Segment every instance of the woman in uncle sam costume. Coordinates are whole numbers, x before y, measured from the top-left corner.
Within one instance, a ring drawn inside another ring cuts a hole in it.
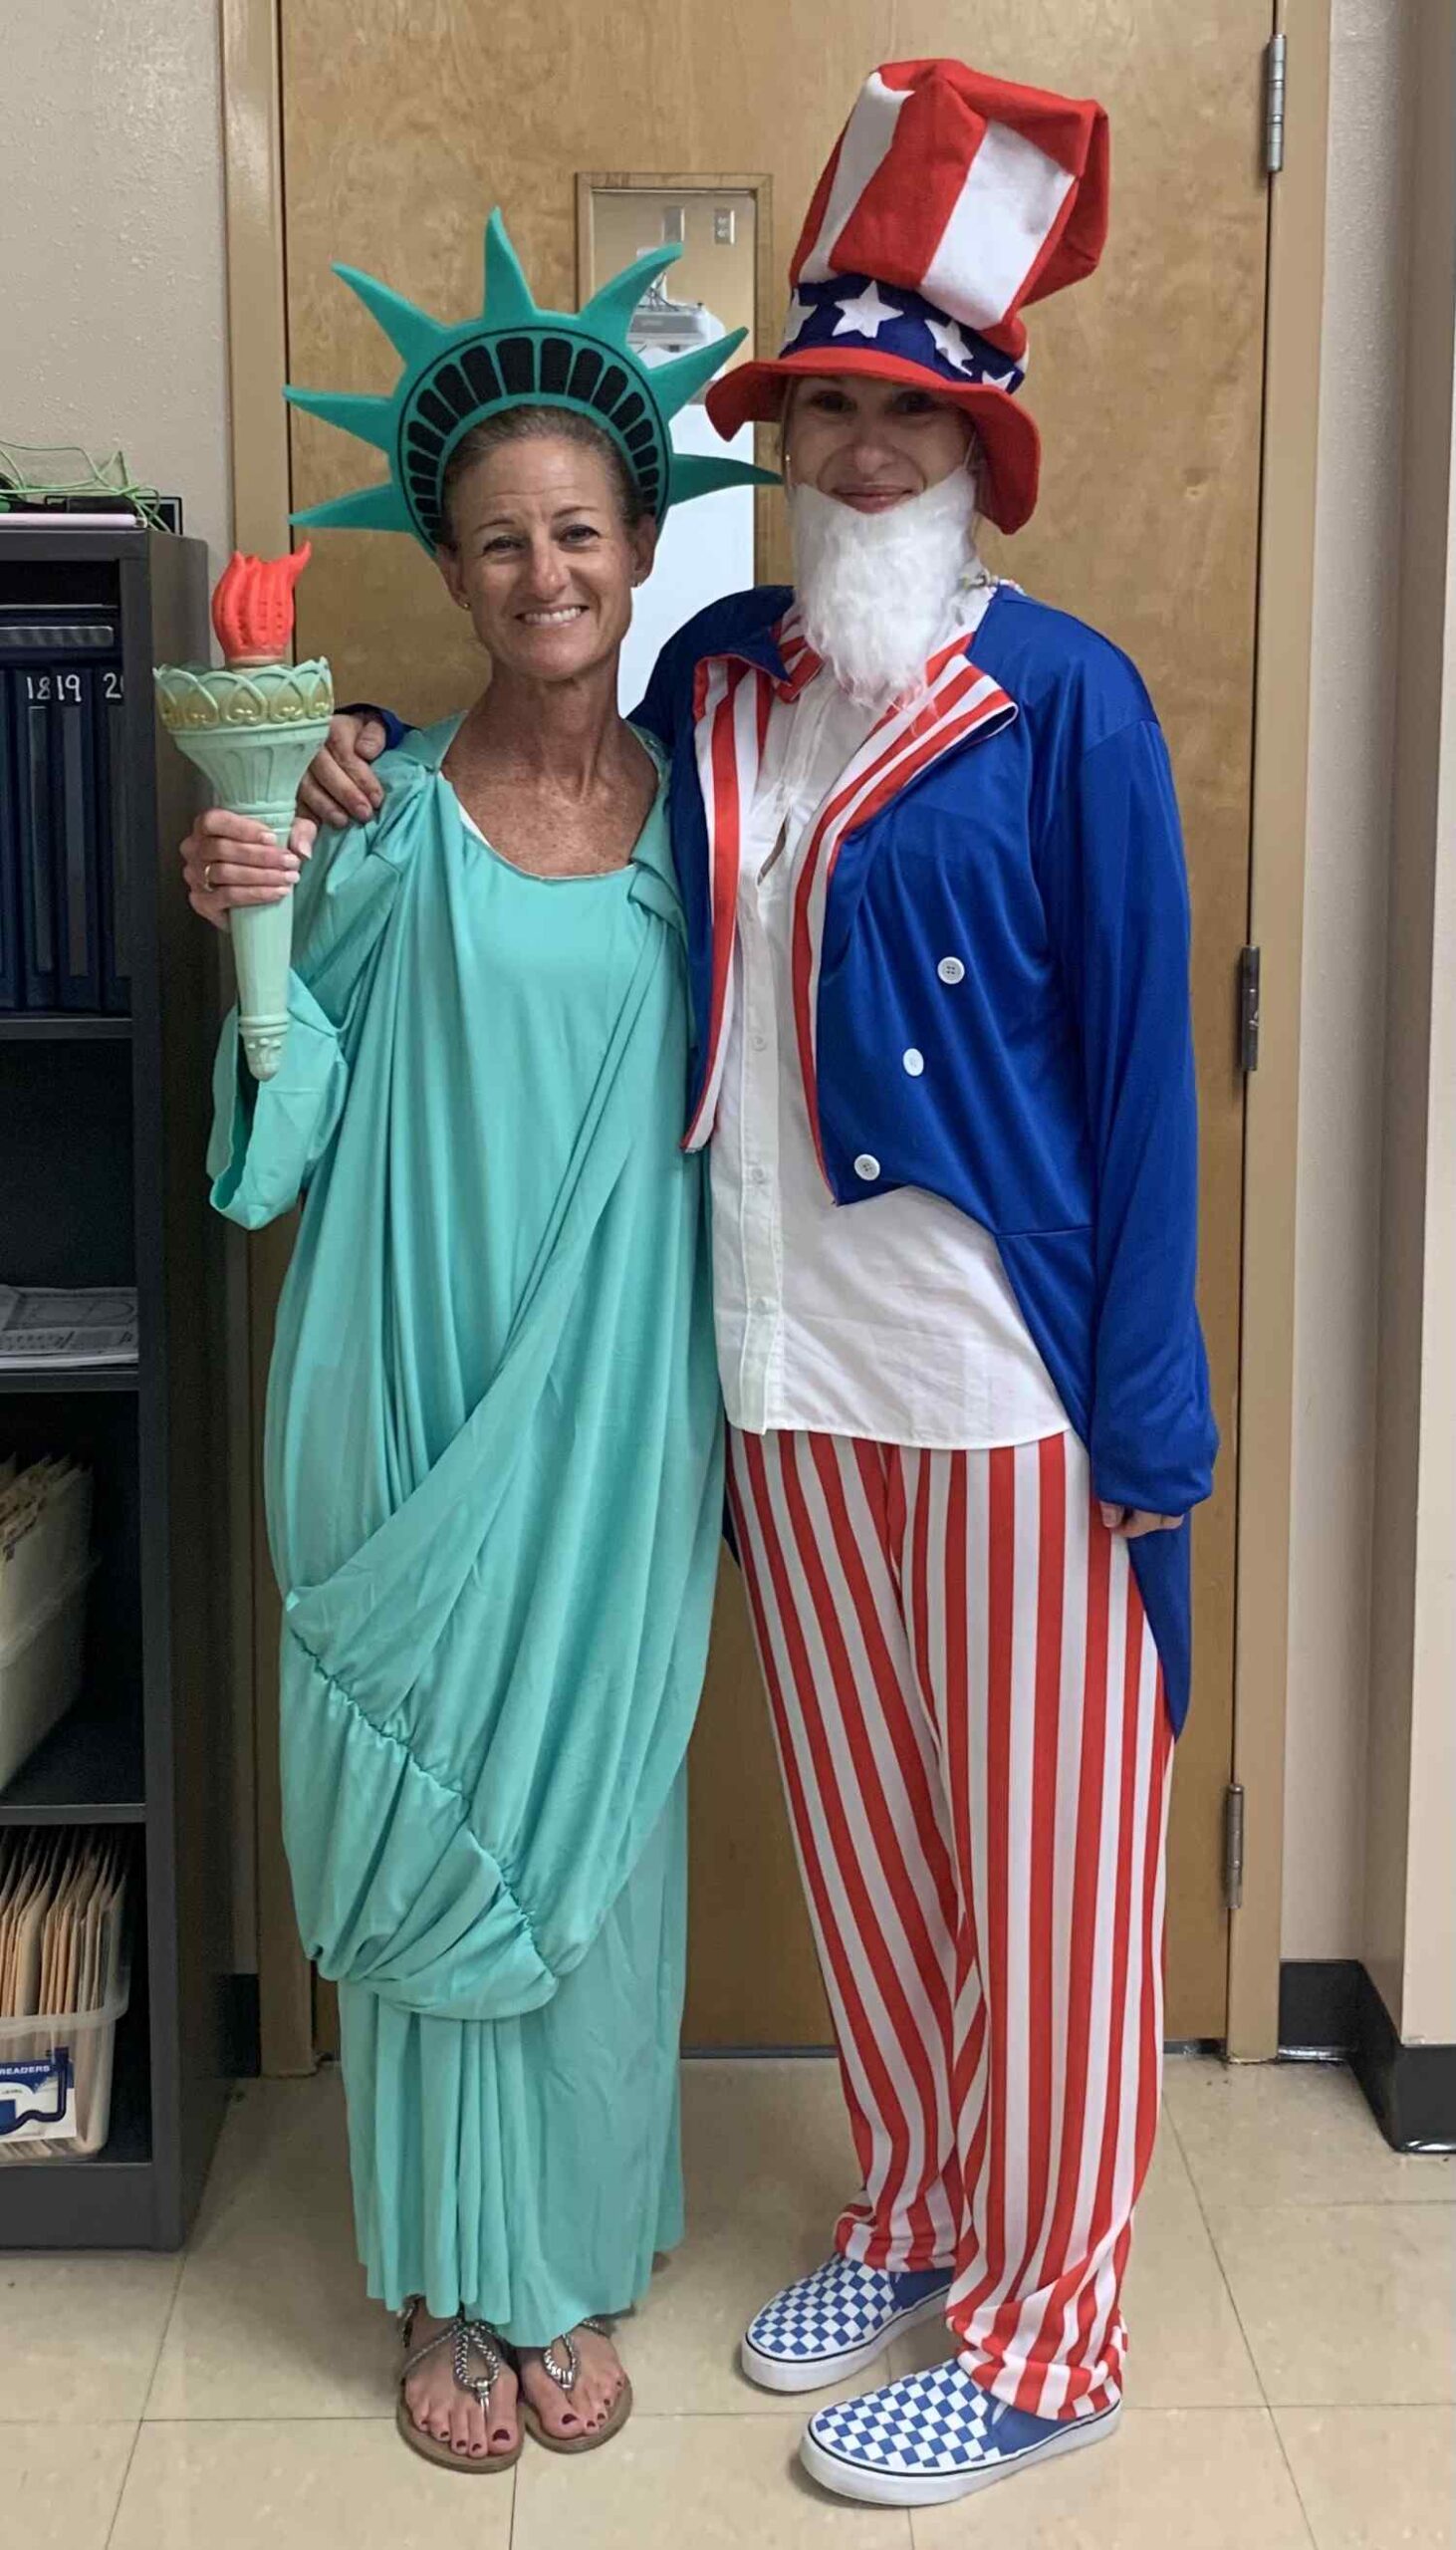
[[[710,1148],[717,1355],[728,1414],[730,1503],[840,2053],[862,2186],[841,2215],[827,2263],[768,2300],[742,2341],[746,2375],[783,2395],[845,2383],[922,2319],[947,2324],[948,2360],[812,2416],[801,2450],[816,2479],[847,2496],[911,2506],[953,2498],[1110,2433],[1119,2416],[1126,2339],[1118,2298],[1159,2108],[1164,1837],[1172,1757],[1189,1692],[1189,1511],[1209,1493],[1216,1440],[1195,1304],[1196,1137],[1185,869],[1166,747],[1137,670],[1097,634],[985,572],[974,541],[978,513],[1014,532],[1036,504],[1040,441],[1023,401],[1027,307],[1095,268],[1107,226],[1107,130],[1103,111],[934,61],[889,65],[869,78],[816,192],[796,257],[785,349],[718,382],[708,407],[725,435],[751,416],[780,420],[797,583],[715,604],[666,646],[639,715],[668,755],[672,842],[687,923],[694,1039],[685,1143]]]
[[[723,1471],[701,1166],[678,1148],[688,1039],[684,925],[666,837],[662,749],[616,714],[617,651],[667,504],[743,477],[739,462],[673,455],[668,422],[737,341],[646,371],[626,342],[634,305],[677,248],[644,257],[575,316],[537,309],[497,214],[488,226],[483,314],[450,329],[364,275],[349,278],[405,361],[393,398],[305,393],[302,402],[389,454],[390,477],[311,517],[415,532],[494,660],[488,694],[390,757],[382,810],[309,859],[297,884],[288,1037],[273,1079],[240,1072],[235,1019],[218,1054],[211,1169],[217,1209],[252,1229],[304,1202],[271,1368],[266,1473],[272,1554],[283,1594],[282,1750],[285,1836],[304,1940],[339,1991],[357,2226],[371,2293],[401,2313],[406,2353],[397,2417],[411,2448],[464,2473],[498,2474],[520,2455],[523,2425],[555,2450],[590,2450],[622,2426],[631,2394],[599,2314],[630,2308],[682,2226],[676,2079],[686,1920],[683,1757],[702,1682],[722,1521]],[[289,856],[225,810],[201,818],[183,851],[193,900],[207,917],[287,889]]]

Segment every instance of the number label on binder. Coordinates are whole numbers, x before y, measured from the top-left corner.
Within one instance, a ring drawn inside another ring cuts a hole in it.
[[[104,699],[109,702],[121,702],[124,697],[122,672],[119,669],[105,669],[103,673]]]
[[[26,698],[30,704],[85,704],[84,676],[80,673],[40,671],[25,673]],[[122,677],[119,670],[104,672],[105,698],[119,700],[122,697]]]

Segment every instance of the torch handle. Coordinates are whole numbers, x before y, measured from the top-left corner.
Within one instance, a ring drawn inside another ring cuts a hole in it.
[[[228,915],[238,990],[239,1028],[249,1067],[258,1081],[270,1080],[277,1072],[288,1033],[288,981],[291,961],[293,916],[291,894],[280,903],[239,908]]]
[[[216,803],[263,824],[281,846],[286,843],[294,818],[296,790],[311,757],[327,735],[332,698],[325,665],[265,668],[253,674],[160,667],[156,679],[163,715],[179,748],[205,775]],[[238,983],[240,1027],[250,1069],[261,1082],[277,1075],[287,1034],[294,901],[291,894],[278,903],[237,908],[230,917]],[[318,697],[318,713],[260,720],[254,709],[276,694],[305,696],[299,685],[307,685],[307,703]]]
[[[251,1072],[259,1082],[273,1078],[279,1070],[289,1026],[288,996],[293,934],[293,892],[277,903],[238,907],[228,915],[237,984],[240,1035]],[[264,824],[280,847],[287,844],[295,812],[292,799],[238,803],[233,811]]]

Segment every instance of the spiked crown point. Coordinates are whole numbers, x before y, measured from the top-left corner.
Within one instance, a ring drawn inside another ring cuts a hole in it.
[[[682,252],[676,243],[647,252],[596,292],[578,315],[538,307],[498,209],[485,224],[483,310],[464,324],[441,323],[378,281],[345,265],[335,267],[400,354],[404,368],[391,396],[286,388],[289,402],[387,454],[389,479],[297,513],[292,520],[315,527],[408,530],[432,552],[444,529],[442,491],[449,459],[472,426],[518,405],[556,406],[586,417],[608,435],[621,453],[648,508],[660,522],[670,504],[732,485],[775,483],[772,474],[733,459],[691,459],[674,452],[669,425],[743,341],[743,330],[660,366],[647,365],[628,341],[632,318],[645,292]]]
[[[539,314],[526,278],[508,234],[499,208],[492,209],[485,231],[484,282],[481,318],[488,318],[494,331],[531,323]]]
[[[651,287],[683,253],[681,243],[670,242],[644,252],[616,276],[600,288],[582,309],[579,324],[603,336],[625,342],[627,331],[638,304]]]

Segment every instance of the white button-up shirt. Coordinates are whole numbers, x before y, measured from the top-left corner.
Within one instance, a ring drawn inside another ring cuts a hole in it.
[[[982,1448],[1026,1442],[1067,1430],[1068,1418],[1006,1278],[994,1239],[947,1201],[908,1186],[841,1208],[828,1191],[816,1154],[797,1053],[791,975],[792,896],[816,812],[875,720],[823,668],[794,701],[774,698],[739,875],[734,995],[711,1158],[715,1311],[722,1386],[729,1419],[747,1432],[804,1428],[931,1449]],[[943,998],[965,977],[963,956],[948,948],[936,963]],[[920,1078],[926,1060],[913,1047],[885,1064]],[[879,1161],[865,1149],[852,1164],[866,1182],[879,1177]]]

